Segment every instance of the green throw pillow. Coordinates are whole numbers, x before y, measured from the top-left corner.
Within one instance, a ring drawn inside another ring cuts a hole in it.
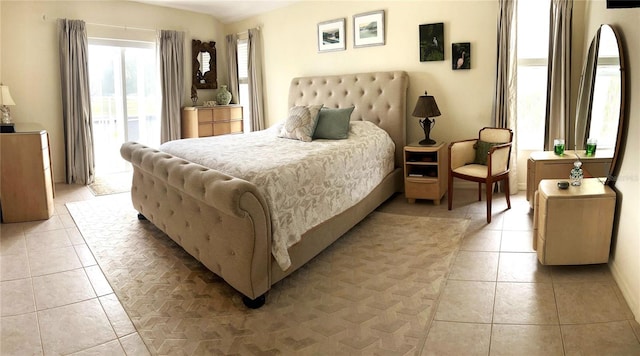
[[[339,109],[331,109],[323,107],[320,111],[313,137],[315,139],[346,139],[348,136],[351,113],[353,112],[354,107]]]
[[[494,146],[502,144],[503,143],[494,143],[478,140],[474,147],[476,148],[475,153],[475,157],[474,164],[487,165],[487,156],[490,149]]]

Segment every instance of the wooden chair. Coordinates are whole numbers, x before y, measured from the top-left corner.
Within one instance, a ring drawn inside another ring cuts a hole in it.
[[[509,165],[513,134],[512,129],[485,127],[479,131],[479,138],[453,142],[449,144],[448,154],[449,162],[448,189],[448,210],[452,210],[453,192],[453,177],[478,182],[478,201],[481,201],[481,186],[483,182],[486,186],[487,214],[487,223],[491,223],[491,214],[493,183],[503,181],[508,209],[511,209],[509,193]]]

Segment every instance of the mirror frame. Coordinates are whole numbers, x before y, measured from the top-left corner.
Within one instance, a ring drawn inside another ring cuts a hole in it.
[[[194,39],[192,41],[192,84],[197,89],[217,89],[217,71],[216,50],[215,46],[216,42],[212,41],[204,42]],[[207,52],[210,56],[209,64],[210,66],[210,70],[203,74],[204,83],[201,82],[201,78],[198,78],[198,72],[200,67],[200,63],[197,56],[202,52]]]
[[[624,53],[619,34],[613,26],[605,24],[599,26],[591,42],[586,56],[579,87],[578,100],[576,108],[576,112],[574,132],[574,145],[578,145],[579,124],[586,126],[582,131],[584,135],[580,141],[584,141],[589,135],[595,80],[597,69],[597,61],[600,44],[601,34],[601,30],[603,26],[609,27],[613,33],[616,40],[616,44],[618,49],[620,72],[620,105],[618,119],[618,126],[613,156],[608,175],[605,182],[606,185],[613,186],[616,179],[614,173],[618,171],[625,125],[626,101],[626,77]],[[586,104],[581,102],[586,99]],[[581,113],[586,109],[586,114]],[[581,120],[580,116],[585,116]]]
[[[620,37],[620,36],[614,27],[610,25],[605,25],[610,27],[616,39],[618,49],[620,64],[620,79],[621,83],[620,94],[620,107],[618,132],[617,132],[615,149],[614,150],[614,154],[608,176],[605,184],[612,186],[614,185],[618,176],[613,174],[619,172],[619,163],[623,144],[626,120],[626,104],[627,106],[626,97],[626,72],[624,51]]]

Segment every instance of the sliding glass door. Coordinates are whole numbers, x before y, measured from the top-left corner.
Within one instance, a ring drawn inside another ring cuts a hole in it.
[[[89,64],[96,172],[98,176],[127,171],[130,166],[121,157],[119,151],[121,144],[127,141],[134,141],[156,148],[160,142],[160,92],[158,82],[159,76],[156,63],[155,43],[96,39],[89,39]]]

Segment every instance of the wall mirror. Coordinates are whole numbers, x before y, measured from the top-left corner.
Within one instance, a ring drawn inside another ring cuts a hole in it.
[[[601,25],[597,31],[591,43],[586,57],[579,89],[575,123],[575,150],[584,150],[588,138],[597,138],[597,151],[611,152],[612,160],[607,179],[607,184],[613,184],[613,175],[620,152],[625,113],[624,112],[625,85],[624,76],[624,63],[621,44],[614,29],[608,25]]]
[[[215,43],[214,41],[204,42],[194,39],[192,42],[192,70],[193,74],[192,83],[197,89],[216,89],[217,87],[216,52]]]

